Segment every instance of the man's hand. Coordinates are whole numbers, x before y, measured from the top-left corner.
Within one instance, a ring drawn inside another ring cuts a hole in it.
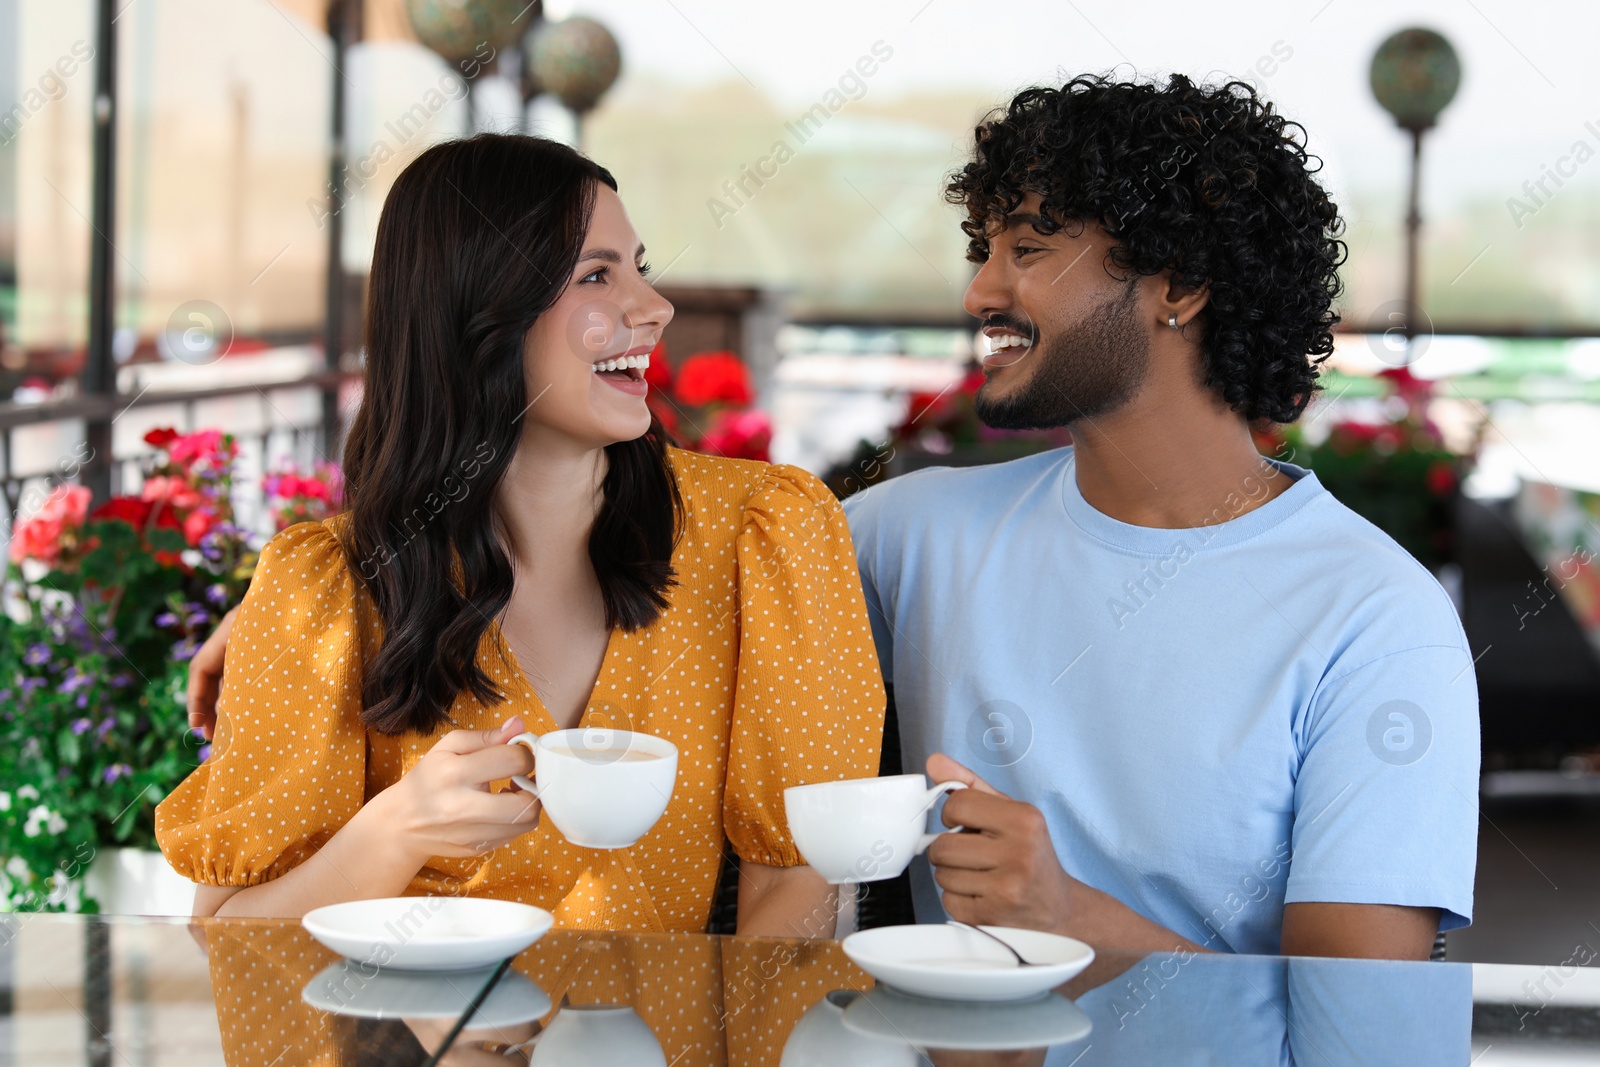
[[[927,774],[936,783],[953,780],[964,782],[969,788],[951,794],[943,809],[944,825],[964,827],[967,832],[941,835],[927,851],[938,884],[944,889],[943,906],[952,918],[971,924],[987,924],[1068,933],[1075,902],[1092,890],[1063,871],[1042,813],[1034,806],[1005,796],[959,763],[939,753],[927,760]]]
[[[216,708],[224,666],[226,644],[233,620],[238,610],[237,606],[224,615],[218,625],[190,661],[186,702],[190,729],[200,729],[207,742],[213,739],[217,715]]]

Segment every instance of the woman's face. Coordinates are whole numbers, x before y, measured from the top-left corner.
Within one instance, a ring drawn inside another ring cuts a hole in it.
[[[525,430],[544,430],[592,449],[639,437],[649,428],[650,416],[645,400],[648,387],[642,378],[650,353],[673,316],[673,306],[659,295],[647,279],[643,247],[615,190],[599,183],[589,228],[578,263],[556,303],[539,317],[526,336],[524,349],[529,405],[525,415]]]

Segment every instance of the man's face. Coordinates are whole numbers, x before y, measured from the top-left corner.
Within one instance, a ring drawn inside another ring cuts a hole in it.
[[[990,254],[967,290],[963,306],[983,323],[984,342],[980,343],[986,380],[976,396],[976,412],[985,424],[1000,429],[1043,429],[1095,418],[1118,409],[1136,394],[1148,371],[1149,329],[1141,310],[1139,276],[1117,277],[1108,271],[1106,256],[1114,241],[1094,224],[1070,224],[1045,237],[1030,225],[1039,218],[1040,196],[1030,193],[1007,219],[990,224]]]

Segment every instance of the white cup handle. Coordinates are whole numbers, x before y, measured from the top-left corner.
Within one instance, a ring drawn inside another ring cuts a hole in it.
[[[526,732],[515,736],[508,740],[506,744],[524,744],[536,758],[538,735],[530,732]],[[521,775],[514,775],[510,777],[514,784],[538,799],[538,787],[534,780]]]
[[[925,815],[940,797],[949,793],[967,788],[966,784],[960,781],[950,780],[939,784],[928,790],[921,813]],[[964,831],[964,827],[954,826],[941,831],[927,832],[920,836],[914,852],[919,855],[926,851],[937,838],[945,834]]]

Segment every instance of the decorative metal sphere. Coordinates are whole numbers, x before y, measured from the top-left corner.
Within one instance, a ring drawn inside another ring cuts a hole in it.
[[[524,13],[529,6],[526,0],[406,0],[405,10],[413,31],[420,42],[454,65],[476,58],[484,62],[489,53],[483,49],[485,45],[497,51],[514,43],[529,26],[530,18]]]
[[[1445,38],[1431,29],[1409,28],[1395,33],[1382,43],[1373,57],[1370,72],[1371,88],[1380,105],[1394,117],[1399,125],[1409,130],[1422,130],[1432,126],[1440,113],[1454,98],[1460,83],[1461,67],[1457,53]]]
[[[528,43],[527,68],[540,88],[553,94],[569,109],[580,114],[591,110],[618,78],[621,68],[621,56],[617,41],[603,25],[593,19],[578,16],[539,28]]]

